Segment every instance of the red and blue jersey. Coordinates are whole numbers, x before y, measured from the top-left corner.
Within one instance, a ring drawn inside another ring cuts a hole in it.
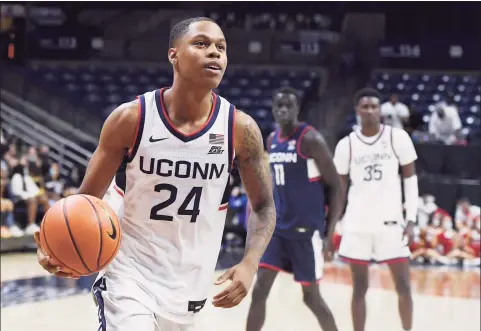
[[[268,147],[269,162],[271,170],[276,210],[277,216],[275,234],[286,237],[295,238],[311,237],[315,230],[319,230],[322,235],[324,233],[325,213],[325,206],[324,185],[320,182],[321,176],[314,162],[301,152],[301,142],[304,135],[313,128],[303,122],[290,137],[281,137],[279,129],[276,130]]]

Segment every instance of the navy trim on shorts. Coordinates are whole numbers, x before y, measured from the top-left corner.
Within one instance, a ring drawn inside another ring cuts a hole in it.
[[[98,331],[107,331],[107,327],[106,322],[104,310],[104,301],[102,295],[102,291],[106,291],[107,290],[105,278],[101,276],[94,284],[92,288],[93,294],[98,306],[98,316],[99,326]]]
[[[145,96],[141,94],[138,98],[140,103],[140,118],[137,120],[139,121],[138,126],[136,139],[133,147],[131,152],[128,156],[125,161],[126,163],[130,163],[134,158],[136,154],[140,144],[143,133],[145,120],[146,107],[145,102]]]

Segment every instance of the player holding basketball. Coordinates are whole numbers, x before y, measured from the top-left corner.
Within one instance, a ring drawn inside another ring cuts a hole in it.
[[[355,99],[356,112],[361,121],[360,127],[339,142],[336,148],[334,160],[338,171],[344,184],[350,179],[350,185],[347,206],[343,220],[343,236],[340,247],[339,255],[350,262],[353,282],[352,313],[354,331],[364,331],[366,315],[365,298],[368,286],[368,265],[371,260],[388,263],[398,295],[399,312],[404,330],[410,330],[412,325],[412,300],[411,296],[409,260],[410,252],[408,246],[413,240],[413,231],[417,213],[418,195],[418,187],[414,161],[418,158],[409,135],[404,130],[380,124],[380,95],[375,89],[366,88],[357,92]],[[404,185],[406,220],[404,220],[399,167],[400,164]],[[408,235],[408,243],[403,239],[404,235]]]
[[[103,197],[127,150],[126,183],[122,224],[122,241],[117,256],[94,285],[94,292],[99,308],[100,330],[153,331],[156,327],[163,331],[176,330],[193,330],[196,314],[204,306],[213,277],[225,221],[227,201],[222,200],[235,156],[242,181],[252,206],[249,223],[245,255],[241,262],[227,271],[216,281],[217,286],[230,279],[231,284],[213,298],[213,306],[227,308],[237,306],[249,291],[260,260],[271,237],[275,224],[275,211],[269,169],[264,159],[263,142],[259,128],[251,117],[235,109],[228,101],[212,92],[220,83],[227,65],[227,46],[223,32],[217,24],[210,19],[201,17],[182,21],[174,26],[171,32],[168,57],[174,68],[174,79],[172,87],[145,93],[135,102],[126,103],[117,108],[105,122],[98,146],[90,161],[79,193]],[[47,270],[59,276],[72,276],[68,270],[57,270],[39,246],[38,255],[40,264]]]
[[[342,212],[344,195],[341,188],[341,183],[328,147],[321,134],[309,125],[298,121],[300,101],[297,92],[290,88],[281,88],[273,95],[273,116],[279,127],[269,137],[267,143],[275,198],[277,221],[273,237],[261,261],[258,277],[253,292],[252,301],[247,322],[247,331],[260,331],[264,323],[267,298],[278,272],[282,270],[292,272],[295,280],[302,285],[304,302],[315,315],[324,331],[333,331],[337,330],[333,315],[321,295],[318,284],[323,270],[321,234],[324,235],[325,208],[324,183],[330,188],[330,203],[327,218],[327,234],[325,245],[326,256],[330,258],[333,251],[332,237],[334,233],[335,225]]]

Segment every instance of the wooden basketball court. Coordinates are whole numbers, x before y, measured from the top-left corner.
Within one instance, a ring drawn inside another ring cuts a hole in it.
[[[2,254],[1,263],[1,305],[1,329],[7,331],[77,331],[98,330],[97,311],[89,291],[92,279],[72,280],[59,280],[46,274],[36,263],[36,254]],[[414,268],[412,272],[415,312],[413,331],[424,331],[428,330],[445,331],[461,330],[466,331],[480,331],[480,276],[479,269],[461,271],[456,269],[430,268]],[[314,317],[303,304],[301,290],[289,274],[280,274],[269,297],[265,331],[302,331],[321,330]],[[368,306],[367,331],[402,331],[397,311],[397,298],[390,280],[388,270],[381,266],[373,266],[370,281],[371,287],[367,296]],[[352,331],[350,312],[350,301],[351,291],[349,270],[344,264],[334,264],[326,267],[325,276],[320,285],[321,290],[332,310],[341,331]],[[248,298],[238,307],[227,310],[217,309],[207,304],[199,316],[199,331],[244,331],[249,302]],[[219,289],[213,288],[210,294],[215,294]]]

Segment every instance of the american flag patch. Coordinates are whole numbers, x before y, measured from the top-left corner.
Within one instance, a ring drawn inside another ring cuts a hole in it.
[[[209,143],[212,144],[220,145],[224,144],[224,135],[222,134],[209,134]]]

